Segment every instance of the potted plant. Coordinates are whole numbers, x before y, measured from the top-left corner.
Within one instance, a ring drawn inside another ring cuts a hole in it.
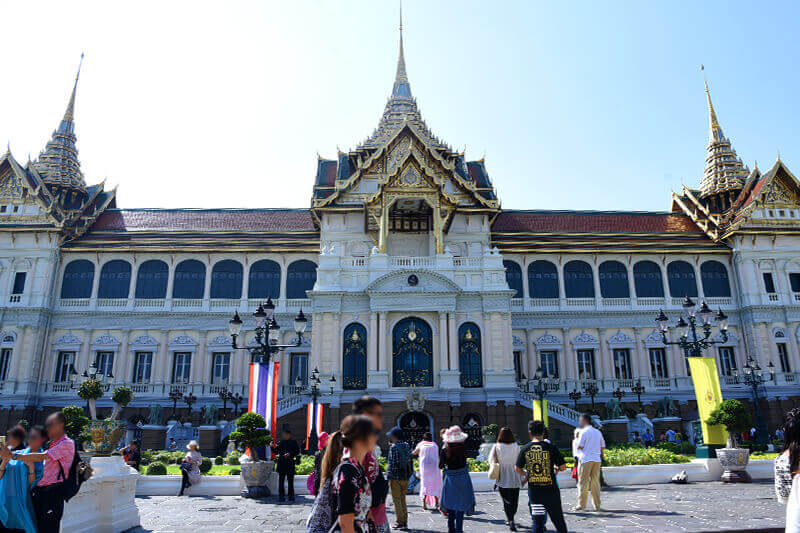
[[[247,462],[241,461],[241,476],[247,488],[242,493],[242,497],[255,498],[266,497],[271,494],[267,484],[274,465],[271,461],[261,460],[258,454],[259,449],[269,445],[272,441],[269,430],[266,429],[266,421],[262,416],[256,413],[249,412],[243,414],[236,422],[237,429],[228,436],[238,446],[249,450],[251,460]]]
[[[102,383],[98,380],[94,379],[88,379],[79,385],[78,396],[82,399],[88,402],[89,414],[92,420],[97,420],[96,407],[96,400],[100,399],[103,396],[104,392]]]
[[[111,415],[111,420],[116,420],[122,411],[133,399],[133,392],[130,388],[122,386],[115,388],[112,394],[112,401],[116,404]]]
[[[752,418],[741,401],[733,399],[729,399],[722,402],[710,415],[706,422],[710,425],[723,425],[728,433],[727,447],[716,450],[716,454],[724,470],[722,477],[722,482],[750,482],[751,478],[746,469],[749,459],[750,450],[738,446],[738,435],[752,426]]]
[[[115,407],[110,418],[103,420],[97,420],[96,401],[104,395],[103,383],[95,379],[88,379],[80,385],[78,396],[88,401],[90,414],[92,419],[88,425],[89,438],[84,447],[88,452],[103,456],[110,455],[121,439],[126,425],[124,421],[116,420],[123,407],[130,403],[134,397],[132,391],[126,387],[117,387],[112,394],[112,399],[115,403]]]

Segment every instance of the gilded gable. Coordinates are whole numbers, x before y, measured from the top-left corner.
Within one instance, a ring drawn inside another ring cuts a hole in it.
[[[23,187],[19,179],[10,168],[0,176],[0,199],[7,200],[20,200],[23,196]]]
[[[797,194],[784,183],[782,179],[775,179],[769,183],[762,195],[761,203],[766,207],[795,207],[800,206],[800,199]]]

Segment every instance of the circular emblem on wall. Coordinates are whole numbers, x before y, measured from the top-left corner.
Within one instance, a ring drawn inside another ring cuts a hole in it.
[[[705,398],[708,403],[714,403],[714,396],[711,390],[709,390],[711,389],[707,390]]]
[[[412,274],[407,278],[408,285],[413,287],[418,285],[419,281],[417,275]]]

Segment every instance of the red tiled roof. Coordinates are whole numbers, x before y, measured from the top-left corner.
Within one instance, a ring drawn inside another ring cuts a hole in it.
[[[681,214],[650,212],[606,212],[568,211],[523,211],[503,210],[492,225],[492,232],[597,233],[685,233],[702,234],[702,230],[693,223],[690,218]]]
[[[308,209],[109,209],[99,216],[90,229],[94,231],[252,231],[316,231],[311,215]]]

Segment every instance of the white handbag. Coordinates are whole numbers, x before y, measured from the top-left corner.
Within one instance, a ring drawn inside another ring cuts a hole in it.
[[[496,449],[493,447],[489,457],[489,461],[488,478],[492,480],[499,480],[500,476],[500,466],[498,461],[497,463],[496,453]]]

